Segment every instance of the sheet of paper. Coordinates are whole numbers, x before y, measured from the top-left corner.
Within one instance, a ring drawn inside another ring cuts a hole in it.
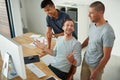
[[[35,44],[34,46],[33,42],[29,44],[22,44],[23,46],[33,49],[35,48]]]
[[[37,40],[45,44],[46,45],[47,45],[47,41],[45,37],[41,37],[37,38]]]
[[[46,45],[47,45],[47,41],[45,37],[41,37],[34,39],[37,40],[45,44]],[[35,46],[34,41],[33,42],[28,45]]]
[[[48,54],[46,55],[39,59],[41,59],[46,65],[50,65],[49,64],[54,62],[55,61],[54,56],[52,56]]]
[[[33,34],[29,37],[32,38],[38,38],[42,36],[37,34]]]

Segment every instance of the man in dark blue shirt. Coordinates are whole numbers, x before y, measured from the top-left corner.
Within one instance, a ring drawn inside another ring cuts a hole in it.
[[[57,10],[55,7],[54,3],[50,0],[43,0],[41,3],[41,8],[44,8],[44,10],[47,14],[46,20],[47,22],[47,29],[46,36],[48,44],[47,47],[48,48],[50,49],[51,45],[51,41],[52,37],[56,37],[57,38],[59,36],[63,36],[64,35],[63,31],[64,33],[63,28],[62,30],[64,20],[70,18],[69,15],[62,11]],[[53,29],[53,33],[52,31]]]

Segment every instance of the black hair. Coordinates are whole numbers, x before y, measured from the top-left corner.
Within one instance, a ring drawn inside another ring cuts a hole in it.
[[[94,7],[96,11],[103,11],[104,14],[105,8],[105,7],[103,3],[99,1],[96,1],[94,2],[90,5],[90,7]]]
[[[45,8],[47,5],[51,5],[51,6],[55,4],[51,1],[53,0],[43,0],[41,3],[41,8]]]

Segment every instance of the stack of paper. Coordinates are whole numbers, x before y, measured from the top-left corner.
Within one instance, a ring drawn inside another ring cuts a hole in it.
[[[54,56],[52,56],[48,54],[46,55],[39,59],[41,59],[46,65],[50,65],[49,64],[54,62],[55,60],[54,61]]]

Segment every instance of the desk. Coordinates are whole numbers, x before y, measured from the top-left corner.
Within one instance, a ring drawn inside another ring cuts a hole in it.
[[[30,38],[30,36],[34,33],[25,33],[27,34],[23,34],[22,36],[19,36],[12,39],[14,40],[22,45],[23,51],[23,55],[26,56],[35,55],[39,55],[41,57],[45,55],[46,54],[40,53],[40,49],[35,47],[29,47],[28,44],[29,44],[35,39]],[[39,78],[35,75],[27,68],[26,67],[27,80],[46,80],[48,77],[53,76],[59,80],[61,80],[47,67],[49,66],[45,65],[45,63],[41,61],[40,62],[34,63],[37,67],[41,69],[46,75],[45,77]],[[22,78],[18,77],[14,79],[11,80],[22,80],[20,79]],[[1,66],[2,68],[1,62],[2,62],[0,59],[0,73],[1,71]],[[52,44],[53,47],[55,45],[55,41],[53,41]]]

